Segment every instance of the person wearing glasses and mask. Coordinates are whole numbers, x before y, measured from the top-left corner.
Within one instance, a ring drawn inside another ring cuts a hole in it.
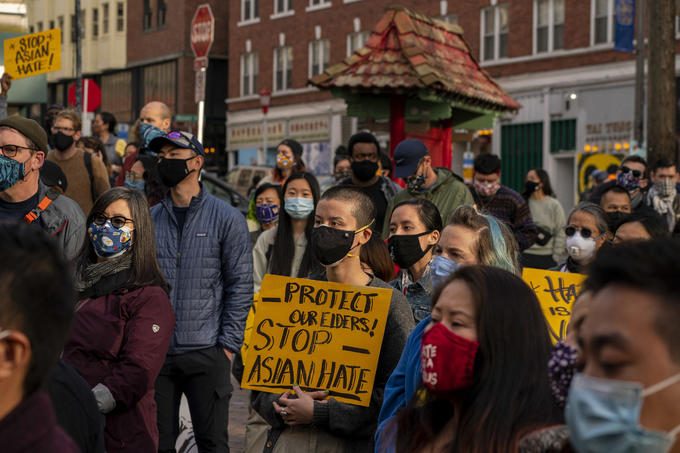
[[[601,207],[590,202],[580,202],[569,214],[565,230],[566,238],[566,249],[568,255],[567,261],[549,270],[570,273],[585,273],[586,268],[595,258],[597,252],[607,240],[608,225],[606,214]]]
[[[175,318],[168,296],[170,289],[156,258],[153,229],[145,197],[138,191],[120,187],[109,190],[97,199],[87,219],[88,239],[76,260],[76,276],[75,287],[78,292],[75,321],[63,353],[63,359],[75,368],[91,387],[101,413],[106,415],[105,440],[108,453],[127,451],[156,452],[158,445],[158,435],[154,394],[154,382],[163,364],[174,329]]]
[[[634,211],[645,206],[644,200],[648,181],[646,176],[647,170],[647,163],[645,159],[636,155],[631,155],[624,158],[616,172],[616,179],[599,185],[588,200],[596,204],[600,204],[600,200],[602,196],[607,190],[613,186],[618,186],[624,188],[629,194],[631,198],[631,208]]]
[[[228,414],[231,391],[230,372],[232,356],[241,349],[247,315],[253,300],[253,268],[251,244],[245,217],[230,204],[208,193],[199,182],[199,173],[204,163],[205,153],[203,146],[192,134],[182,131],[172,131],[149,142],[151,151],[158,153],[158,169],[162,182],[170,189],[167,198],[151,208],[159,263],[172,288],[170,297],[177,321],[167,357],[156,382],[156,402],[158,406],[159,452],[174,451],[179,429],[179,410],[181,394],[188,400],[195,437],[199,451],[228,452]]]
[[[110,188],[109,176],[105,165],[101,159],[93,159],[92,155],[76,144],[81,139],[81,118],[75,111],[65,110],[58,114],[52,127],[52,133],[51,140],[54,148],[47,154],[47,159],[55,162],[61,167],[69,182],[65,195],[76,201],[84,212],[89,213],[96,198]]]
[[[36,225],[55,239],[68,260],[72,259],[77,255],[85,236],[85,217],[80,207],[72,200],[55,189],[48,188],[40,179],[40,171],[45,161],[45,156],[48,152],[47,135],[37,122],[17,115],[13,115],[0,122],[0,220],[22,221]]]

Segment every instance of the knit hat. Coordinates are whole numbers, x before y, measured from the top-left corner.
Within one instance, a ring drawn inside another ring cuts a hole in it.
[[[65,192],[67,188],[67,179],[64,173],[58,164],[52,161],[45,160],[40,170],[40,178],[45,185],[49,187],[57,187],[61,188],[62,192]]]
[[[38,148],[40,150],[46,153],[48,152],[47,139],[47,135],[43,128],[36,121],[21,116],[17,114],[14,114],[0,121],[0,127],[5,126],[16,130],[34,143]]]
[[[292,139],[284,139],[277,147],[278,149],[278,146],[284,145],[289,147],[293,153],[293,155],[299,158],[301,157],[303,152],[303,148],[301,144],[297,141]]]

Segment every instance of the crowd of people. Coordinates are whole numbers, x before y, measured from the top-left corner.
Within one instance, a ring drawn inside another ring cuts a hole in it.
[[[187,397],[198,452],[228,452],[228,422],[232,372],[239,381],[244,370],[241,355],[246,318],[266,273],[387,289],[392,293],[368,407],[339,402],[322,389],[307,392],[296,385],[282,394],[251,391],[246,434],[246,452],[680,452],[680,335],[680,287],[676,275],[680,265],[678,181],[675,163],[661,159],[650,168],[640,156],[625,157],[612,180],[602,182],[566,214],[542,168],[528,170],[522,194],[501,183],[501,159],[485,152],[475,158],[473,183],[468,186],[452,170],[435,166],[426,145],[411,138],[397,144],[392,161],[373,134],[361,131],[350,138],[345,152],[335,155],[333,178],[322,186],[304,164],[302,144],[287,138],[277,148],[276,168],[253,189],[247,219],[230,204],[206,192],[200,178],[206,155],[203,146],[191,133],[172,129],[170,108],[153,101],[142,109],[129,144],[115,136],[115,117],[103,111],[95,117],[95,137],[82,137],[79,114],[53,105],[44,124],[16,115],[0,119],[0,291],[0,445],[9,452],[170,452],[176,450],[181,397]],[[521,278],[526,267],[586,275],[585,285],[573,307],[566,338],[553,346],[538,297]]]

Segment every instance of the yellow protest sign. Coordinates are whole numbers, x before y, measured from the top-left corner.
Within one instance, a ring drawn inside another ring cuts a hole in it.
[[[19,79],[61,69],[61,30],[57,28],[45,31],[4,40],[4,59],[5,71],[15,79]]]
[[[535,293],[541,305],[544,315],[547,319],[551,338],[554,343],[565,339],[566,330],[571,314],[573,303],[578,295],[585,278],[583,274],[566,273],[529,268],[524,268],[523,273],[523,279]]]
[[[328,390],[331,397],[343,402],[364,406],[369,406],[392,293],[390,289],[357,286],[272,275],[267,274],[262,281],[259,300],[253,314],[252,330],[249,335],[247,352],[244,358],[244,370],[241,387],[273,393],[283,393],[297,383],[304,391]]]

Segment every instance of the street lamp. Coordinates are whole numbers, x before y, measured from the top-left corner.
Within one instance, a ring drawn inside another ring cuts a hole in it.
[[[259,165],[266,165],[267,139],[267,115],[270,103],[271,95],[270,91],[266,89],[262,89],[260,92],[260,105],[262,109],[263,115],[263,142],[262,151],[259,157],[258,162]]]

